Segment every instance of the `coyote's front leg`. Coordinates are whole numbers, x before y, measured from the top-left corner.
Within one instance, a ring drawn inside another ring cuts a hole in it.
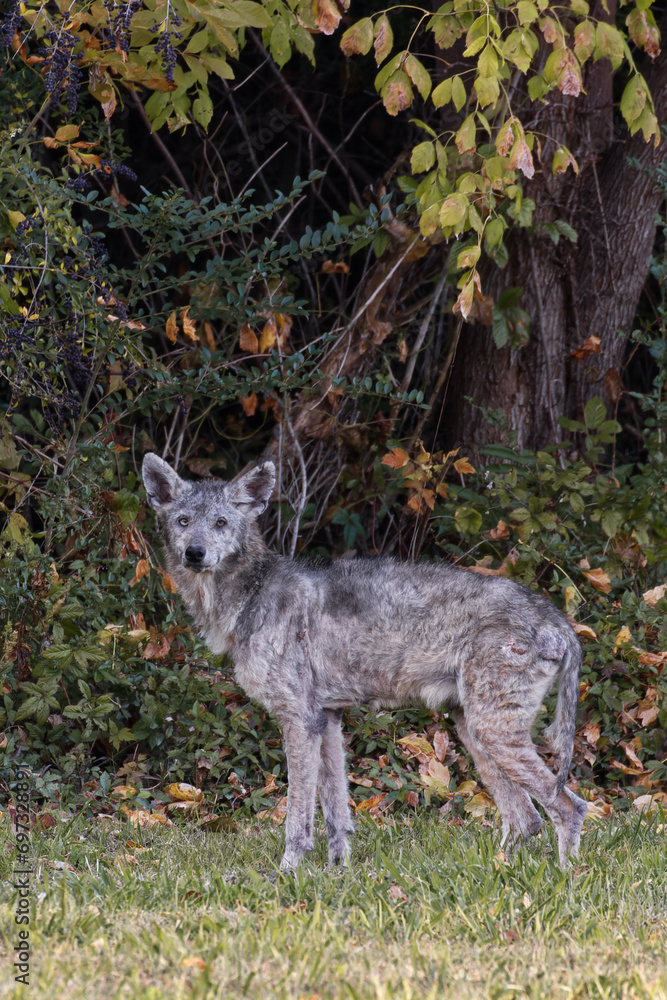
[[[320,801],[327,832],[330,863],[346,865],[349,858],[349,838],[354,830],[349,804],[349,792],[345,764],[345,756],[341,724],[342,710],[327,711],[328,723],[322,737],[321,752],[318,781]]]
[[[328,721],[326,714],[321,709],[306,717],[283,719],[284,742],[287,759],[288,777],[287,813],[285,827],[285,850],[281,863],[281,869],[290,869],[297,866],[305,853],[313,848],[314,814],[322,735]]]

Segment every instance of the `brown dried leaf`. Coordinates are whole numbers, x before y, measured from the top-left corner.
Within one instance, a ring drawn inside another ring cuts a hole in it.
[[[410,460],[409,455],[402,448],[398,447],[393,449],[384,456],[381,463],[387,465],[392,468],[397,469],[403,468]]]
[[[428,787],[432,788],[436,793],[442,797],[450,797],[453,793],[449,790],[450,776],[449,769],[433,756],[427,762],[420,765],[419,771],[422,782]]]
[[[196,968],[202,971],[206,970],[206,963],[198,956],[188,956],[182,960],[181,965],[182,968]]]
[[[256,393],[252,392],[249,396],[242,398],[240,401],[246,416],[253,416],[257,410],[258,398]]]
[[[659,714],[659,710],[657,705],[643,701],[638,704],[638,718],[643,727],[648,727],[653,725],[656,721]]]
[[[575,621],[570,618],[568,618],[576,634],[582,636],[596,640],[598,640],[597,633],[588,625]]]
[[[160,660],[165,658],[169,653],[171,645],[168,639],[163,635],[158,633],[155,638],[151,639],[142,653],[142,657],[146,660]]]
[[[169,593],[177,593],[177,587],[172,577],[165,571],[158,567],[158,573],[161,575],[163,588]]]
[[[606,572],[600,568],[599,568],[588,571],[584,571],[583,574],[596,589],[605,594],[610,593],[612,588],[611,581]]]
[[[581,731],[584,737],[591,746],[597,746],[601,733],[599,724],[595,723],[588,723]]]
[[[596,799],[587,802],[587,818],[595,819],[604,818],[609,818],[612,814],[612,808],[611,804],[601,799]]]
[[[635,749],[632,743],[626,743],[620,742],[619,744],[623,749],[633,765],[643,770],[644,766],[638,757]]]
[[[171,826],[174,824],[162,813],[151,813],[146,810],[134,810],[124,809],[123,812],[126,819],[133,824],[142,827]]]
[[[326,35],[330,35],[334,33],[340,22],[342,16],[336,4],[333,0],[314,0],[312,7],[312,12],[319,30]]]
[[[175,343],[177,338],[178,331],[177,316],[176,310],[174,310],[167,319],[166,328],[166,335],[170,342]]]
[[[663,809],[667,808],[667,793],[660,791],[649,794],[640,795],[633,800],[632,807],[638,812],[644,812],[649,815],[657,811],[661,805]]]
[[[242,351],[255,354],[259,352],[259,341],[253,329],[248,323],[244,323],[241,328],[239,339],[239,346]]]
[[[396,884],[392,884],[388,890],[388,894],[393,901],[398,905],[399,905],[408,901],[408,896],[400,886]]]
[[[393,47],[393,34],[390,23],[386,15],[384,13],[378,20],[375,26],[375,36],[373,44],[376,64],[379,66],[387,57],[390,53]]]
[[[285,819],[287,811],[287,797],[283,795],[277,802],[273,808],[259,811],[256,818],[264,820],[270,819],[276,825],[281,825]]]
[[[345,274],[350,274],[350,267],[346,262],[340,261],[336,262],[328,260],[323,263],[320,274],[336,274],[340,273]]]
[[[462,457],[454,463],[454,468],[458,474],[468,474],[476,472],[474,468],[466,457]]]
[[[658,601],[662,599],[667,591],[667,584],[662,584],[643,593],[643,599],[646,604],[652,607],[657,605]]]
[[[433,736],[433,745],[436,758],[441,762],[444,760],[448,753],[451,741],[447,732],[442,730],[437,730]]]
[[[519,169],[527,179],[532,179],[535,171],[532,155],[523,135],[519,135],[511,149],[509,160],[510,168],[514,170]]]
[[[150,566],[147,559],[142,558],[137,561],[134,574],[129,583],[130,587],[134,586],[141,579],[150,574]]]
[[[395,116],[401,111],[409,107],[412,102],[413,96],[412,89],[410,85],[408,77],[404,74],[400,74],[398,78],[391,81],[386,87],[383,92],[383,101],[385,108],[390,115]]]
[[[196,333],[196,324],[189,317],[190,306],[181,309],[181,318],[184,335],[193,342],[200,342]]]
[[[422,763],[427,762],[430,758],[434,757],[434,750],[427,738],[416,734],[409,734],[396,742],[403,748],[403,753],[409,757],[416,757]]]
[[[601,350],[599,346],[601,342],[600,338],[593,335],[590,335],[584,342],[581,347],[574,350],[568,356],[579,360],[583,360],[595,353],[601,353]]]
[[[510,537],[510,531],[506,523],[501,519],[495,528],[486,533],[490,540],[504,540]]]
[[[620,646],[626,644],[631,641],[631,632],[627,626],[623,626],[619,631],[616,636],[614,642],[614,651]]]

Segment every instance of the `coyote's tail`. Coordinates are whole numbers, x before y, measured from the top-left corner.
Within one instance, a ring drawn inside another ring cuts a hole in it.
[[[579,680],[582,657],[581,645],[573,632],[566,639],[566,649],[561,661],[556,709],[554,719],[550,726],[544,731],[544,735],[557,759],[557,795],[561,792],[567,780],[572,757],[579,695]]]

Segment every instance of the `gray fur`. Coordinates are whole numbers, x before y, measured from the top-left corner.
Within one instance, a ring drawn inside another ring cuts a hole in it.
[[[342,560],[325,566],[286,559],[267,549],[255,521],[270,499],[275,479],[274,466],[268,462],[229,484],[215,479],[186,483],[156,455],[148,454],[142,468],[149,503],[156,509],[165,544],[168,569],[211,652],[230,654],[238,683],[278,718],[283,727],[289,778],[284,867],[296,866],[313,844],[315,798],[318,789],[333,863],[346,861],[352,830],[340,720],[343,707],[357,705],[391,708],[419,704],[453,709],[459,735],[501,812],[504,838],[508,849],[538,832],[542,821],[530,799],[540,803],[556,826],[561,864],[577,852],[586,803],[564,787],[572,755],[581,655],[580,644],[566,619],[547,599],[510,580],[480,575],[439,564],[408,564],[385,558]],[[541,760],[531,740],[531,726],[556,677],[560,684],[555,718],[546,733],[558,762],[555,776]]]

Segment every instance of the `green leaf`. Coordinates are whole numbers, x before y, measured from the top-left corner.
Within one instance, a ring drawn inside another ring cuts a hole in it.
[[[458,527],[461,532],[472,535],[477,533],[480,529],[482,525],[482,516],[479,511],[469,507],[462,506],[457,508],[454,516]]]
[[[488,43],[479,57],[477,69],[480,77],[494,77],[498,71],[498,58],[494,46]]]
[[[466,103],[467,99],[467,93],[461,76],[457,75],[452,78],[452,98],[456,111],[460,111]]]
[[[495,217],[488,222],[485,229],[485,246],[487,250],[496,246],[502,241],[504,230],[504,225],[500,217]]]
[[[434,146],[432,142],[426,141],[419,144],[413,149],[411,157],[411,169],[413,174],[428,171],[434,166],[436,159],[436,155]]]
[[[516,10],[520,25],[528,25],[534,22],[539,16],[539,12],[532,0],[520,0],[517,4]]]
[[[587,402],[584,411],[586,426],[589,431],[597,429],[606,420],[607,414],[607,410],[603,400],[599,397],[594,397]]]
[[[639,118],[644,109],[647,99],[647,88],[644,78],[638,73],[629,81],[624,90],[621,98],[620,107],[621,112],[625,120],[629,125]]]
[[[405,61],[404,67],[405,71],[412,82],[419,92],[422,98],[426,100],[431,92],[432,82],[430,75],[423,65],[414,55],[410,54]]]
[[[597,23],[595,34],[596,42],[594,54],[594,62],[604,57],[609,57],[613,69],[617,69],[622,64],[624,53],[624,42],[623,37],[616,27],[601,21]]]
[[[463,195],[459,193],[453,193],[446,198],[441,207],[439,215],[440,225],[444,227],[449,226],[456,226],[460,224],[465,217],[468,207],[468,199]]]
[[[452,77],[448,77],[435,87],[431,96],[432,101],[435,107],[441,107],[448,103],[452,98],[452,89],[453,79]]]
[[[185,50],[186,53],[197,54],[201,52],[209,43],[210,36],[208,30],[204,29],[192,35]]]

